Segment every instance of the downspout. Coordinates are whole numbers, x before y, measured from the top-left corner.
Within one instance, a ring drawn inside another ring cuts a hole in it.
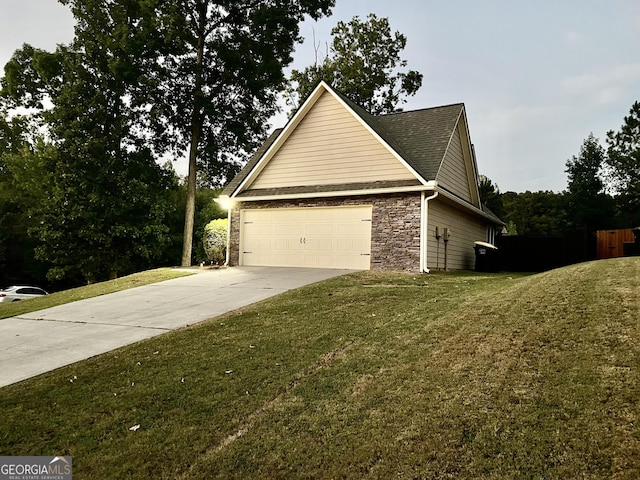
[[[421,193],[421,219],[422,231],[420,237],[420,273],[430,273],[428,266],[427,252],[428,244],[428,202],[434,199],[438,196],[438,192],[434,191],[432,195],[427,198],[423,190]]]
[[[232,216],[231,213],[234,205],[230,205],[228,209],[228,213],[227,234],[227,244],[225,256],[225,262],[224,266],[227,267],[229,266],[230,254],[231,240],[230,236],[231,232],[231,220]]]

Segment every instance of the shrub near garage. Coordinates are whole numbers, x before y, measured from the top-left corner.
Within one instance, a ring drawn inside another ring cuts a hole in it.
[[[210,222],[205,226],[203,240],[203,245],[207,259],[211,262],[219,265],[225,262],[228,232],[228,219],[217,219]]]

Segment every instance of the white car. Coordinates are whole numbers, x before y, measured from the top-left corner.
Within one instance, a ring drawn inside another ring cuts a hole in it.
[[[12,286],[0,291],[0,302],[13,302],[45,295],[49,294],[44,290],[40,288],[31,286]]]

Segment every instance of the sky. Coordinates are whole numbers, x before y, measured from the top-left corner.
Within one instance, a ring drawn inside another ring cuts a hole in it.
[[[316,22],[308,20],[301,25],[301,35],[307,40],[296,48],[292,68],[303,69],[315,60],[314,35],[322,53],[331,41],[330,30],[340,20],[347,22],[356,14],[363,20],[369,13],[388,18],[393,31],[399,31],[407,37],[407,46],[401,55],[408,63],[407,68],[424,74],[422,88],[402,106],[405,111],[461,102],[465,103],[472,143],[475,147],[479,172],[492,180],[502,192],[513,191],[566,190],[566,162],[579,152],[584,139],[592,132],[604,146],[608,130],[619,130],[633,103],[640,100],[640,2],[636,0],[482,0],[337,0],[332,16]],[[23,43],[50,50],[72,39],[74,22],[69,9],[53,0],[0,0],[0,64],[4,65]],[[272,118],[272,127],[285,126],[286,115]],[[176,162],[176,172],[186,174],[186,162]]]

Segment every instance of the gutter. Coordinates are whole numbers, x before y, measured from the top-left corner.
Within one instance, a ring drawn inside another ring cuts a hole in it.
[[[507,225],[499,219],[493,217],[479,208],[473,205],[466,201],[461,199],[454,194],[443,189],[439,187],[439,190],[445,198],[458,205],[464,207],[474,214],[482,217],[487,220],[491,221],[493,223],[501,225]]]

